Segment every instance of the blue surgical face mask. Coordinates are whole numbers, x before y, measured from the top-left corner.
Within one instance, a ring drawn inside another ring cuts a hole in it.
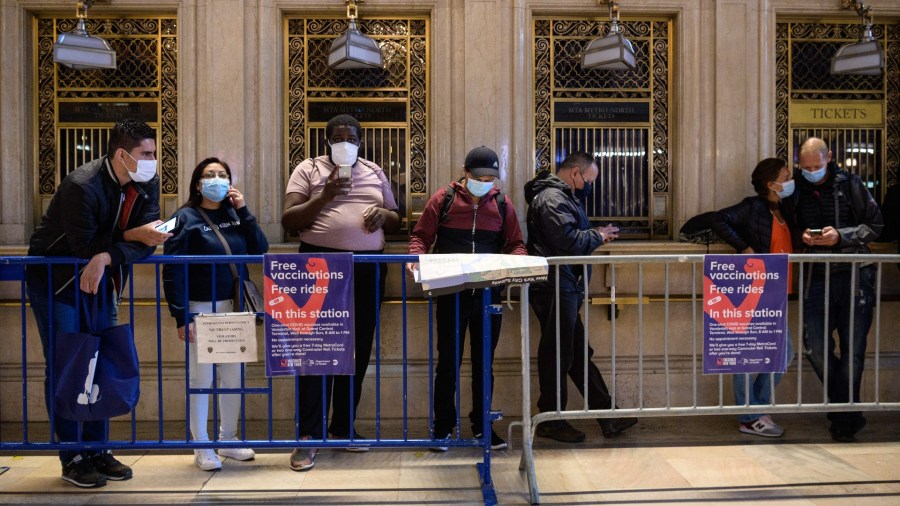
[[[827,174],[827,165],[819,169],[814,171],[800,170],[804,178],[811,183],[815,184],[822,180]]]
[[[585,182],[582,189],[576,189],[574,192],[575,196],[583,202],[586,202],[587,197],[592,196],[593,184],[591,183]]]
[[[481,197],[487,194],[494,185],[494,181],[486,182],[481,181],[475,179],[467,178],[466,188],[470,194],[476,197]]]
[[[576,197],[584,203],[586,203],[586,198],[592,194],[592,189],[593,183],[585,181],[582,174],[578,173],[583,182],[583,187],[580,189],[574,189],[573,193]]]
[[[214,178],[201,180],[201,194],[212,202],[221,202],[225,197],[230,187],[230,183],[228,179],[216,177]]]
[[[795,187],[795,183],[793,179],[791,180],[780,183],[782,190],[780,191],[776,191],[777,196],[782,199],[789,197],[794,191]]]

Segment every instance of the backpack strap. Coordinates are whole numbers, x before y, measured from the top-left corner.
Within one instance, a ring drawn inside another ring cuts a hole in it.
[[[447,185],[445,188],[445,194],[441,209],[439,218],[438,223],[441,224],[445,223],[455,195],[455,188],[451,185]]]

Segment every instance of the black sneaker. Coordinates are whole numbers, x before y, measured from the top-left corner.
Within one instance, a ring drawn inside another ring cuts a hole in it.
[[[111,453],[107,452],[102,452],[92,456],[91,460],[96,471],[106,476],[107,479],[115,481],[124,481],[132,478],[132,472],[131,468],[123,464],[113,457]]]
[[[633,417],[628,417],[626,418],[598,419],[597,420],[601,427],[604,437],[609,438],[615,437],[625,430],[637,423],[638,419]]]
[[[107,481],[107,477],[96,470],[91,460],[78,455],[68,463],[63,465],[62,474],[62,479],[79,487],[88,488],[96,488],[105,486]]]
[[[540,423],[536,430],[536,434],[541,437],[551,438],[557,441],[568,443],[579,443],[585,441],[585,434],[572,426],[566,420],[557,420]]]
[[[491,432],[491,448],[494,450],[499,450],[508,448],[507,442],[503,439],[492,429]],[[479,432],[474,435],[474,439],[481,439],[483,435]]]
[[[447,431],[446,433],[438,432],[434,432],[434,440],[450,440],[453,436],[452,431]],[[429,451],[436,452],[446,452],[449,450],[449,446],[431,446]]]

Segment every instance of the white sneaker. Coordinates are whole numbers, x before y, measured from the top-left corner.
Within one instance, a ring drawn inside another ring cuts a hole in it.
[[[254,450],[247,448],[237,448],[230,447],[226,448],[221,448],[217,450],[219,457],[225,457],[240,461],[244,461],[254,459],[255,455]],[[236,437],[228,439],[223,439],[223,441],[238,441],[240,440]]]
[[[194,451],[195,456],[194,460],[198,468],[205,471],[214,471],[222,468],[222,462],[216,454],[214,450],[210,449],[199,449]]]
[[[783,435],[784,431],[780,426],[769,424],[764,418],[766,417],[762,417],[752,422],[744,423],[740,423],[739,427],[739,431],[743,433],[752,434],[767,437],[779,437]]]

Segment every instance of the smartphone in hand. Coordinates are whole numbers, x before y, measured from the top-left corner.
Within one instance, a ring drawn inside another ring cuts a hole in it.
[[[175,228],[177,221],[177,217],[174,217],[169,220],[161,224],[156,226],[156,230],[165,233],[170,233]]]
[[[346,183],[341,185],[340,194],[346,195],[350,193],[351,189],[352,169],[351,165],[340,165],[338,168],[338,179],[346,181]]]
[[[808,233],[809,233],[810,236],[819,236],[823,235],[823,230],[821,229],[809,229]]]

